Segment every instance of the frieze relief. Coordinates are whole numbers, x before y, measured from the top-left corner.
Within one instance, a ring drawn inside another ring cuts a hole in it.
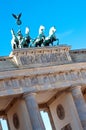
[[[35,64],[39,64],[44,65],[45,62],[45,64],[48,63],[52,63],[54,62],[55,63],[56,61],[57,65],[61,64],[68,63],[72,62],[72,60],[69,54],[69,47],[56,47],[50,48],[51,47],[47,48],[40,48],[30,49],[26,50],[28,49],[22,50],[24,49],[17,51],[13,51],[10,56],[14,58],[15,56],[17,60],[16,63],[17,61],[17,65],[21,65],[21,66],[24,65]],[[19,61],[19,64],[18,63]]]
[[[13,88],[15,89],[18,88],[18,80],[14,79],[12,79],[11,82],[12,89]]]
[[[32,55],[40,54],[44,54],[45,52],[45,54],[58,53],[56,54],[60,53],[69,52],[70,48],[70,46],[60,46],[62,47],[59,46],[57,47],[47,47],[39,48],[41,47],[37,48],[31,48],[33,49],[29,48],[30,49],[26,48],[24,49],[23,47],[21,51],[21,49],[13,50],[10,55],[11,56],[15,56],[13,55],[18,56],[28,56],[34,54]]]
[[[72,71],[64,72],[54,73],[50,74],[40,75],[36,75],[29,77],[28,76],[16,78],[14,79],[8,79],[0,81],[0,91],[2,91],[7,90],[7,91],[11,89],[12,90],[19,90],[21,89],[23,93],[24,89],[32,90],[32,88],[34,88],[33,90],[43,90],[43,88],[46,89],[50,87],[50,88],[55,87],[62,87],[58,85],[60,84],[59,83],[64,85],[64,81],[66,86],[66,82],[69,82],[69,85],[73,85],[70,83],[72,83],[76,82],[74,83],[81,82],[82,84],[82,81],[85,82],[84,78],[85,80],[86,78],[86,71],[82,70],[80,71],[76,71],[70,70]]]
[[[38,81],[38,77],[37,76],[35,77],[36,76],[30,78],[31,82],[31,86],[38,85],[39,84]]]
[[[40,54],[25,56],[20,56],[21,65],[22,65],[35,64],[33,63],[38,64],[49,63],[56,62],[58,64],[69,63],[69,61],[67,57],[66,53],[60,54],[52,53],[54,54],[41,54],[40,56]]]
[[[83,79],[86,78],[86,71],[82,70],[81,71],[81,75]]]
[[[6,90],[6,88],[4,84],[4,81],[0,81],[0,91],[2,91]]]

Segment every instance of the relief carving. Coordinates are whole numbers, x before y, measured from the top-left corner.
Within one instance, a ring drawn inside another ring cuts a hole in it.
[[[57,106],[56,111],[58,116],[60,120],[63,120],[65,117],[65,111],[62,105],[60,104],[58,105]]]
[[[47,62],[46,55],[47,54],[41,54],[41,59],[42,63],[46,63]]]
[[[26,65],[35,63],[39,64],[37,63],[43,63],[56,62],[57,64],[68,63],[69,61],[67,57],[67,55],[65,51],[61,52],[63,53],[59,52],[60,53],[56,52],[55,52],[51,50],[48,51],[50,52],[45,53],[46,49],[45,51],[40,51],[40,54],[39,51],[36,50],[34,53],[34,50],[31,54],[31,52],[26,54],[29,54],[25,56],[26,55],[22,55],[18,56],[20,57],[20,60],[22,65]]]
[[[4,81],[1,81],[0,84],[0,91],[2,91],[6,89]]]
[[[8,81],[5,81],[5,86],[8,90],[8,88],[12,88],[12,85],[10,80],[6,80]]]
[[[15,128],[18,129],[19,129],[20,125],[19,120],[17,113],[14,113],[13,116],[13,123]]]
[[[44,76],[43,79],[44,84],[45,83],[49,83],[49,77],[48,76]]]
[[[20,79],[18,80],[19,84],[19,87],[25,87],[25,80],[24,79]]]
[[[31,85],[33,86],[37,84],[38,84],[38,80],[37,77],[33,77],[29,80],[31,80]]]
[[[40,54],[36,54],[35,57],[35,63],[41,63],[41,55]]]
[[[81,70],[81,74],[82,78],[86,78],[86,74],[85,70]]]
[[[18,83],[17,79],[12,79],[11,81],[13,89],[14,88],[18,88]]]

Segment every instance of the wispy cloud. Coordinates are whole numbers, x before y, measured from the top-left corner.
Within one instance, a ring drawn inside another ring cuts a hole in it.
[[[62,38],[66,37],[70,35],[75,31],[73,30],[67,30],[69,31],[64,31],[66,32],[55,34],[59,37]]]

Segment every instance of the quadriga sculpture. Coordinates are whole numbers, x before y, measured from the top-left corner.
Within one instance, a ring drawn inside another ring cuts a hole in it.
[[[59,44],[59,39],[56,38],[56,33],[55,35],[56,31],[56,28],[54,26],[50,28],[49,32],[49,36],[45,37],[44,33],[45,29],[45,28],[42,24],[39,28],[39,33],[37,37],[37,38],[34,39],[34,40],[30,37],[29,32],[30,34],[30,31],[28,27],[26,27],[25,32],[25,36],[23,36],[20,29],[18,31],[16,35],[13,29],[11,30],[12,36],[11,45],[12,43],[12,49],[22,48],[35,47],[51,46],[54,46],[53,42],[56,41],[58,42],[54,44],[57,45]]]

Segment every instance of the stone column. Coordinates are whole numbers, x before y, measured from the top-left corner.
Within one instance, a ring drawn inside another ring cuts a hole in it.
[[[75,86],[77,87],[73,87],[71,90],[72,94],[76,107],[77,111],[79,115],[80,120],[83,128],[83,130],[86,130],[86,103],[83,96],[81,89],[81,86]]]
[[[42,119],[38,106],[38,105],[35,98],[35,93],[29,93],[31,94],[27,93],[23,95],[25,96],[24,97],[27,108],[30,118],[32,126],[32,129],[35,130],[45,130],[45,129]]]

